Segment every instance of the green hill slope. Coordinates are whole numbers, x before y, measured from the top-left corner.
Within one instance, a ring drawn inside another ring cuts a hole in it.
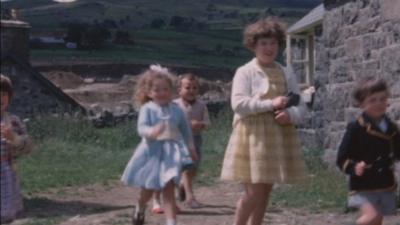
[[[287,22],[292,22],[305,14],[313,7],[319,4],[322,0],[211,0],[207,1],[189,0],[121,0],[117,1],[109,0],[78,0],[72,3],[58,3],[51,0],[37,0],[33,1],[19,0],[14,0],[7,2],[3,2],[1,7],[11,8],[15,8],[19,10],[21,18],[31,23],[33,28],[39,27],[44,28],[44,27],[55,28],[62,22],[75,21],[79,21],[88,23],[99,22],[106,20],[112,20],[121,28],[136,28],[145,26],[149,26],[154,19],[162,19],[168,24],[172,17],[178,16],[192,19],[210,26],[214,28],[226,27],[227,28],[241,26],[259,17],[271,15],[283,17]]]

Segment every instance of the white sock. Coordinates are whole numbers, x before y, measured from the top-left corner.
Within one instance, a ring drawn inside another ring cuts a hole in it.
[[[153,198],[153,208],[161,208],[161,204],[159,200],[160,199]]]
[[[167,219],[166,221],[166,225],[176,225],[176,220],[174,219]]]

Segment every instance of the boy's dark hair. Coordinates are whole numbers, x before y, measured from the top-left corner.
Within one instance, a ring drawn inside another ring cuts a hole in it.
[[[12,83],[10,79],[8,77],[1,74],[0,75],[0,91],[3,92],[8,92],[6,93],[8,94],[10,101],[13,95],[12,84]]]
[[[386,91],[389,95],[389,92],[388,87],[386,83],[383,79],[370,77],[360,81],[357,86],[353,93],[353,96],[359,105],[360,104],[369,96],[377,92]]]

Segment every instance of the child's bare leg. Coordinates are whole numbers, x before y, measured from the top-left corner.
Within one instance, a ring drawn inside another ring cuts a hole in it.
[[[153,192],[152,190],[144,189],[142,188],[140,191],[139,199],[138,201],[138,205],[140,208],[144,208],[148,201],[151,199]]]
[[[253,211],[250,216],[250,224],[253,225],[260,225],[262,224],[266,209],[268,204],[269,198],[273,185],[271,184],[260,184],[256,186],[257,190],[256,192],[257,192],[260,198],[260,200],[258,204]]]
[[[170,181],[163,190],[162,195],[163,193],[163,200],[165,215],[167,220],[176,220],[176,209],[175,194],[174,196],[175,190],[175,186],[173,182],[171,181]]]
[[[141,188],[138,201],[134,210],[134,213],[132,219],[132,224],[135,225],[143,225],[144,223],[144,218],[147,201],[148,202],[152,196],[152,190],[142,189]]]
[[[246,225],[248,220],[250,216],[256,208],[260,203],[260,199],[262,199],[262,197],[259,192],[257,191],[261,189],[257,187],[261,184],[245,184],[245,190],[243,194],[239,200],[238,199],[235,215],[235,220],[234,224],[237,225]]]
[[[186,201],[189,202],[195,199],[193,189],[193,180],[196,174],[196,170],[194,169],[190,169],[192,170],[185,170],[182,175],[183,176],[182,179],[185,192],[186,196]]]
[[[357,219],[356,223],[359,225],[381,225],[382,223],[383,217],[379,213],[374,206],[368,203],[366,204],[364,204],[361,208],[361,216]]]

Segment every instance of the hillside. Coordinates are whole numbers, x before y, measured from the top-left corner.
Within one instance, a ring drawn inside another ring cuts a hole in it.
[[[94,62],[141,63],[147,64],[155,62],[165,64],[204,67],[225,68],[234,69],[250,58],[253,55],[242,46],[242,30],[245,25],[267,16],[276,16],[286,21],[289,25],[301,18],[315,6],[320,4],[322,0],[172,0],[80,0],[70,3],[58,3],[51,0],[37,0],[33,1],[19,0],[12,0],[2,3],[2,8],[16,8],[20,18],[30,23],[32,36],[48,36],[65,37],[67,32],[66,24],[75,23],[85,23],[86,28],[90,25],[102,25],[110,31],[111,36],[107,43],[100,49],[79,51],[62,48],[36,48],[31,50],[31,61],[35,62],[80,63],[85,62],[89,64]],[[111,42],[118,31],[129,32],[133,44],[124,44]]]
[[[18,9],[21,17],[31,23],[34,30],[48,28],[57,28],[62,22],[79,21],[88,23],[101,22],[105,20],[110,20],[114,21],[118,28],[137,28],[145,26],[149,26],[154,19],[162,19],[167,23],[174,16],[178,16],[192,19],[205,24],[210,28],[229,28],[241,26],[258,17],[268,15],[273,15],[283,17],[287,22],[292,22],[307,13],[310,9],[319,4],[323,0],[210,0],[206,1],[188,0],[122,0],[118,1],[108,0],[81,0],[71,3],[58,3],[51,0],[37,0],[33,1],[19,0],[12,0],[14,1],[3,2],[1,7]]]

